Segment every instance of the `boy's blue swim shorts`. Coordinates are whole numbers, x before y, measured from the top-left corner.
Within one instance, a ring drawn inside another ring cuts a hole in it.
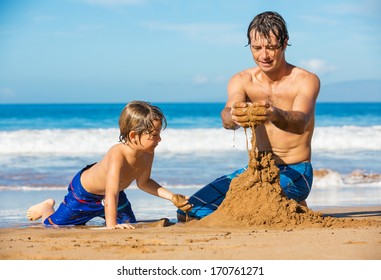
[[[52,215],[45,219],[44,224],[47,225],[85,225],[87,222],[96,217],[100,217],[105,218],[104,207],[103,202],[104,196],[92,194],[86,191],[81,184],[80,177],[83,171],[91,167],[93,165],[88,165],[74,176],[68,187],[68,192],[63,201],[58,208]],[[117,223],[136,223],[136,219],[131,207],[131,204],[123,190],[119,194],[118,204]]]

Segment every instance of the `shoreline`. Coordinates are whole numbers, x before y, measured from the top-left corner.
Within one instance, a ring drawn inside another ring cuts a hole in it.
[[[56,228],[35,227],[17,228],[0,228],[0,259],[5,260],[142,260],[282,260],[381,260],[381,205],[378,206],[352,207],[330,207],[318,211],[340,219],[365,220],[373,221],[367,225],[342,228],[338,227],[299,227],[278,229],[254,227],[201,227],[196,224],[177,224],[165,227],[143,226],[134,230],[106,230],[102,227],[78,227]]]

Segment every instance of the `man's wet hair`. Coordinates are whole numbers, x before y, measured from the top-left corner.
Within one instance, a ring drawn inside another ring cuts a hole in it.
[[[251,34],[254,29],[254,37],[258,33],[259,35],[265,37],[270,43],[272,33],[276,38],[278,42],[278,47],[284,49],[284,44],[289,38],[286,22],[280,14],[276,12],[270,11],[266,11],[254,17],[254,18],[249,25],[247,32],[248,44],[245,46],[251,45]]]

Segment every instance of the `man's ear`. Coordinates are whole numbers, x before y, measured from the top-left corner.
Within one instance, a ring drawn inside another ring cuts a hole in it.
[[[286,39],[283,46],[283,50],[287,50],[286,49],[288,46],[288,39]]]

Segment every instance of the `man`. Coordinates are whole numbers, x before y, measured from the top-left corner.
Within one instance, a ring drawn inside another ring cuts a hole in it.
[[[234,75],[229,82],[227,103],[221,113],[223,126],[227,129],[237,129],[241,126],[248,127],[250,120],[260,124],[256,126],[256,135],[258,151],[272,152],[276,163],[280,170],[280,184],[287,197],[305,205],[305,200],[311,191],[313,172],[311,164],[311,141],[314,128],[314,116],[316,100],[320,89],[320,81],[316,75],[288,63],[285,58],[289,37],[285,21],[277,12],[264,12],[256,16],[249,25],[247,33],[248,41],[253,58],[257,66],[242,71]],[[202,218],[213,212],[222,202],[229,187],[230,181],[245,170],[241,169],[217,179],[194,194],[188,201],[195,206],[189,214],[190,218]],[[257,110],[250,110],[253,115],[248,116],[247,112],[248,106],[254,106]],[[179,211],[179,220],[183,220],[183,212]]]

